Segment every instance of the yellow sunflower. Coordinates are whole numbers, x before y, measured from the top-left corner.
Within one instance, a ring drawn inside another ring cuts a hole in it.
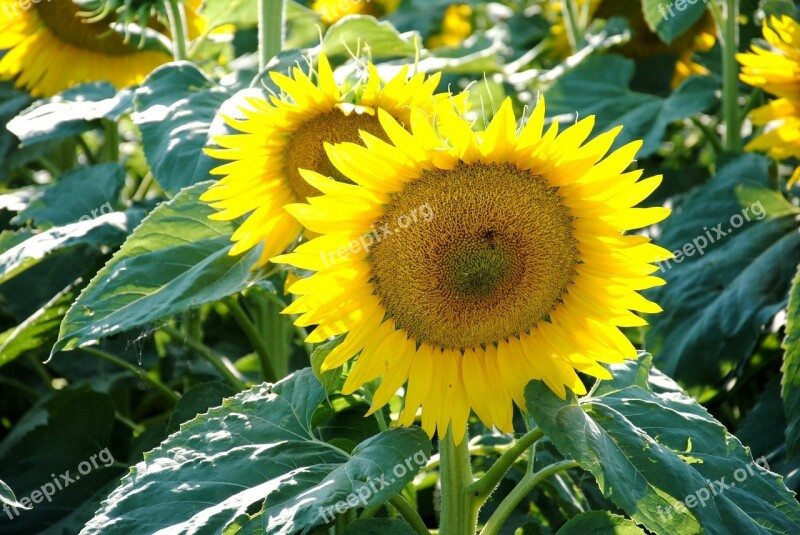
[[[78,83],[105,80],[120,88],[140,83],[153,69],[171,59],[168,55],[155,51],[137,50],[134,43],[126,44],[121,36],[110,30],[108,20],[90,22],[79,14],[81,8],[70,0],[43,0],[24,9],[18,0],[0,0],[0,51],[7,51],[0,61],[0,80],[16,79],[16,85],[27,89],[35,96],[50,96]],[[196,13],[201,0],[186,0],[190,32],[195,33],[204,27],[204,22]]]
[[[746,150],[767,152],[773,159],[800,158],[800,24],[786,15],[779,19],[773,16],[768,26],[765,20],[763,28],[764,38],[772,45],[772,50],[766,50],[756,46],[752,46],[752,52],[740,54],[737,57],[742,66],[741,81],[761,89],[779,98],[766,105],[752,111],[750,117],[755,125],[762,126],[770,124],[775,127],[765,133],[758,136],[748,143]],[[789,182],[790,186],[800,180],[800,166],[794,172]]]
[[[452,4],[445,9],[440,33],[430,36],[427,44],[428,48],[433,49],[441,47],[456,47],[461,45],[465,39],[471,35],[473,30],[471,22],[473,11],[470,5],[466,4]]]
[[[378,17],[395,12],[401,0],[348,0],[343,2],[342,0],[314,0],[311,6],[311,9],[321,14],[321,20],[327,24],[332,24],[348,15],[369,15]]]
[[[375,66],[368,64],[368,79],[359,95],[354,90],[343,96],[335,80],[328,59],[324,55],[319,58],[317,84],[298,68],[293,69],[294,78],[271,72],[271,78],[288,97],[273,98],[271,103],[256,99],[248,99],[252,109],[243,110],[246,120],[225,119],[230,126],[241,133],[216,137],[215,141],[222,149],[206,151],[211,156],[231,162],[215,169],[212,173],[224,177],[200,198],[221,211],[211,216],[218,220],[231,220],[246,214],[250,214],[231,239],[236,242],[229,254],[236,255],[263,242],[264,246],[261,263],[267,263],[269,258],[285,250],[300,234],[302,226],[284,210],[284,205],[303,201],[320,193],[300,176],[298,169],[309,169],[328,175],[339,176],[324,151],[324,142],[359,142],[359,130],[385,139],[376,112],[383,109],[396,119],[407,124],[412,109],[421,108],[433,119],[438,102],[449,102],[449,94],[433,95],[441,75],[426,78],[422,72],[408,79],[408,66],[404,67],[393,79],[382,86]]]
[[[711,13],[706,13],[690,29],[669,45],[663,42],[657,34],[651,31],[644,17],[640,3],[627,0],[589,0],[588,13],[590,19],[598,18],[625,17],[629,21],[633,35],[632,41],[619,49],[623,55],[636,59],[641,59],[659,55],[671,54],[677,57],[672,83],[675,88],[690,75],[706,75],[710,72],[692,59],[695,52],[705,52],[713,48],[716,41],[716,27]],[[565,26],[561,14],[561,2],[547,2],[545,10],[555,22],[551,30],[553,37],[552,49],[561,57],[569,54],[569,45]],[[578,0],[578,5],[582,10],[586,5],[586,0]]]
[[[314,343],[348,333],[326,359],[322,370],[338,368],[357,355],[343,390],[349,394],[366,382],[383,377],[370,412],[379,409],[405,384],[405,400],[399,423],[410,426],[422,406],[422,426],[430,436],[451,430],[456,444],[463,439],[471,409],[486,425],[512,432],[513,402],[525,410],[524,388],[531,379],[541,379],[563,399],[567,388],[580,395],[586,391],[575,370],[603,379],[611,377],[601,364],[637,358],[636,350],[617,327],[647,323],[631,311],[655,313],[662,309],[636,292],[662,284],[652,263],[670,254],[639,235],[624,235],[625,231],[652,225],[668,215],[667,208],[633,208],[659,186],[661,176],[640,181],[642,170],[625,172],[642,143],[633,142],[608,155],[619,128],[585,142],[594,126],[594,117],[588,117],[559,134],[557,122],[543,134],[545,106],[542,98],[520,134],[509,99],[505,101],[485,131],[475,133],[459,114],[443,111],[435,129],[421,110],[412,112],[410,133],[385,111],[377,113],[387,136],[362,133],[362,142],[325,146],[337,172],[353,182],[349,185],[309,170],[301,173],[310,185],[324,194],[285,208],[318,237],[273,261],[317,272],[291,285],[290,292],[300,297],[283,312],[300,315],[297,325],[317,326],[307,339]]]

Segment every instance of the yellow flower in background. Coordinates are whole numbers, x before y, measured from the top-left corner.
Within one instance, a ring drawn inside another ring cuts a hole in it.
[[[140,83],[154,68],[171,60],[171,56],[155,51],[137,50],[135,41],[127,45],[121,36],[110,30],[108,20],[89,22],[79,14],[81,8],[69,0],[49,0],[31,4],[26,10],[18,0],[0,0],[0,51],[7,51],[0,61],[0,80],[16,79],[16,85],[27,89],[35,96],[50,96],[79,83],[105,80],[120,88]],[[187,0],[187,15],[190,31],[197,32],[204,22],[196,13],[201,0]]]
[[[473,12],[471,6],[467,4],[452,4],[446,8],[442,21],[441,32],[428,38],[427,46],[431,49],[442,47],[456,47],[462,44],[465,39],[471,35],[473,30],[471,21]]]
[[[595,122],[592,115],[558,134],[557,122],[543,133],[545,106],[542,99],[520,134],[508,99],[484,132],[474,133],[466,120],[452,111],[442,110],[435,129],[421,109],[411,112],[411,133],[386,111],[377,112],[387,136],[362,133],[362,142],[325,146],[337,173],[354,183],[344,183],[312,171],[300,172],[310,185],[325,195],[286,207],[305,227],[321,235],[273,261],[317,272],[291,286],[290,292],[300,297],[283,312],[300,315],[296,325],[317,326],[306,341],[315,343],[346,332],[344,339],[325,359],[322,370],[335,369],[357,356],[342,392],[350,394],[366,382],[382,378],[370,412],[382,407],[405,384],[404,406],[398,423],[412,425],[421,406],[422,426],[431,437],[437,429],[441,437],[450,426],[456,443],[462,441],[471,409],[488,426],[512,432],[513,402],[525,410],[524,388],[531,379],[541,379],[563,399],[567,388],[580,395],[586,391],[575,370],[606,380],[611,374],[598,363],[615,363],[638,357],[635,349],[617,327],[647,324],[632,311],[655,313],[662,310],[636,292],[662,284],[651,263],[671,255],[642,236],[622,233],[661,221],[669,212],[666,208],[632,208],[654,192],[662,177],[641,180],[642,170],[625,172],[642,143],[633,142],[608,155],[619,128],[586,142]]]
[[[630,42],[619,48],[619,52],[630,58],[641,59],[666,54],[677,56],[672,83],[673,89],[691,75],[706,75],[710,73],[705,67],[693,61],[693,54],[697,52],[705,52],[713,48],[716,41],[716,27],[712,16],[708,12],[686,32],[667,46],[656,33],[652,32],[644,18],[640,2],[628,0],[589,0],[590,4],[586,8],[586,0],[578,0],[578,4],[581,9],[587,8],[590,19],[599,18],[624,17],[629,21],[633,35]],[[565,25],[561,17],[561,2],[546,2],[545,11],[555,23],[551,30],[553,42],[552,47],[559,57],[566,57],[570,51]]]
[[[261,264],[267,263],[269,258],[285,250],[300,234],[302,227],[284,208],[285,204],[303,201],[320,193],[302,178],[298,169],[308,169],[341,178],[325,153],[324,143],[359,142],[359,130],[386,139],[375,112],[383,109],[396,119],[407,124],[412,109],[419,108],[434,118],[437,102],[448,100],[450,95],[433,95],[441,75],[427,78],[421,73],[408,79],[408,66],[404,67],[392,80],[382,86],[377,70],[372,64],[368,64],[368,78],[362,94],[353,100],[354,94],[342,95],[327,59],[324,55],[319,58],[317,83],[312,82],[298,67],[293,70],[293,79],[277,73],[271,73],[272,80],[286,93],[286,97],[272,99],[271,104],[264,100],[247,99],[253,109],[243,110],[247,118],[243,120],[226,119],[229,125],[240,133],[214,138],[223,149],[206,151],[214,157],[232,161],[215,169],[212,173],[224,177],[200,198],[221,211],[211,217],[220,220],[231,220],[250,214],[231,239],[236,242],[229,254],[236,255],[264,242]]]
[[[332,24],[348,15],[369,15],[378,17],[395,12],[401,0],[314,0],[311,6],[311,9],[321,14],[321,20],[327,24]]]
[[[741,81],[760,89],[779,98],[752,111],[750,117],[754,124],[759,126],[774,125],[772,129],[756,137],[746,146],[746,150],[766,152],[771,157],[777,160],[789,158],[800,158],[800,24],[786,15],[779,19],[773,16],[769,25],[765,21],[763,27],[763,35],[773,49],[767,50],[754,45],[751,52],[738,54],[737,59],[742,64]],[[800,166],[794,172],[789,182],[790,187],[800,179]]]

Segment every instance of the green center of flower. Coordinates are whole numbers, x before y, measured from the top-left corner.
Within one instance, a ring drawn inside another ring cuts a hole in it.
[[[466,298],[490,296],[503,282],[507,278],[510,266],[505,252],[497,249],[495,231],[489,230],[483,237],[479,236],[473,240],[468,240],[459,247],[445,252],[443,260],[445,267],[445,283],[453,293],[462,295]]]
[[[550,186],[546,179],[508,164],[461,164],[454,169],[426,172],[420,180],[408,184],[403,191],[395,195],[384,216],[374,227],[390,230],[373,248],[367,258],[371,265],[374,284],[389,317],[418,341],[444,348],[459,349],[484,346],[527,332],[539,322],[546,320],[570,285],[579,261],[577,243],[573,235],[572,218],[557,189]]]
[[[299,169],[313,170],[325,176],[329,176],[341,182],[353,183],[340,173],[330,161],[323,146],[326,142],[331,144],[349,142],[363,144],[359,136],[359,131],[363,130],[385,141],[389,141],[379,122],[377,115],[366,109],[343,110],[337,107],[302,124],[289,138],[285,150],[284,172],[291,188],[298,200],[305,201],[307,197],[319,196],[320,192],[305,181],[299,173]]]
[[[43,0],[35,5],[39,17],[49,31],[62,41],[80,48],[101,52],[108,55],[125,55],[135,53],[136,49],[125,44],[122,37],[110,29],[108,20],[89,22],[80,15],[81,8],[69,0]]]

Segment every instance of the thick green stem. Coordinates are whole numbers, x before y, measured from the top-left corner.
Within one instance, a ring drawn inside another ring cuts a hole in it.
[[[738,101],[739,97],[739,67],[736,58],[739,42],[739,4],[738,0],[725,0],[726,7],[724,15],[714,1],[710,3],[712,12],[717,19],[717,23],[722,35],[723,71],[723,106],[726,129],[725,149],[730,152],[739,152],[742,146],[740,109]]]
[[[151,376],[144,370],[107,352],[91,347],[84,347],[80,349],[88,354],[92,355],[116,365],[133,373],[146,382],[153,386],[174,402],[178,402],[179,396],[173,390],[166,385]]]
[[[119,145],[120,145],[119,127],[117,123],[106,119],[103,123],[104,125],[104,142],[103,149],[104,161],[114,163],[119,161],[120,157]]]
[[[541,429],[536,428],[519,439],[504,453],[500,457],[488,471],[481,478],[470,485],[467,490],[473,498],[480,504],[485,502],[517,459],[532,445],[545,435]]]
[[[449,430],[439,442],[441,464],[440,475],[442,501],[441,510],[440,533],[445,534],[474,535],[477,528],[477,520],[479,507],[469,494],[467,489],[473,482],[467,436],[463,437],[459,445],[455,445],[452,434]]]
[[[259,26],[258,30],[259,40],[259,65],[260,69],[264,69],[271,59],[281,51],[283,43],[284,23],[284,0],[258,0],[258,8]]]
[[[577,14],[577,8],[574,0],[562,0],[562,17],[567,31],[567,35],[572,53],[578,52],[583,39],[583,37]]]
[[[487,522],[484,528],[481,532],[481,535],[495,535],[499,533],[501,528],[511,514],[526,496],[543,480],[558,472],[580,466],[577,462],[570,460],[554,464],[534,473],[527,473],[519,483],[500,504],[494,513]]]
[[[274,383],[279,379],[274,368],[265,342],[262,338],[256,327],[244,310],[233,297],[225,301],[228,308],[237,323],[245,334],[258,355],[263,377],[265,381]]]
[[[245,389],[245,382],[240,378],[241,376],[233,367],[225,362],[222,357],[200,342],[189,337],[173,327],[168,325],[165,325],[159,328],[169,335],[173,340],[182,342],[205,360],[224,377],[230,382],[230,384],[240,391]]]
[[[176,61],[188,60],[187,49],[188,36],[185,10],[181,0],[169,0],[166,4],[168,18],[169,22],[173,47],[173,56]]]
[[[395,507],[400,514],[419,535],[431,535],[420,515],[402,495],[396,495],[390,499],[390,503]]]

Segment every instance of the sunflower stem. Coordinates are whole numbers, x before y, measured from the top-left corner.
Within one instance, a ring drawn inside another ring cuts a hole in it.
[[[283,45],[284,25],[284,0],[258,0],[259,37],[258,41],[259,45],[259,64],[261,71],[265,68],[271,59],[277,55],[281,50]]]
[[[418,512],[403,496],[398,494],[391,498],[389,503],[396,508],[399,513],[409,524],[416,533],[420,535],[430,535],[430,532]]]
[[[577,14],[577,8],[574,0],[561,0],[562,6],[562,17],[567,31],[567,35],[572,52],[573,53],[577,52],[580,48],[583,37]]]
[[[536,428],[523,436],[519,439],[505,452],[500,457],[482,477],[468,486],[467,491],[479,504],[483,504],[488,498],[503,478],[508,471],[522,454],[535,443],[545,435],[540,428]]]
[[[222,357],[201,342],[187,336],[177,329],[169,325],[164,325],[159,328],[175,341],[180,341],[191,349],[205,360],[233,386],[239,391],[245,390],[246,386],[245,381],[241,378],[241,374],[231,365],[225,361]]]
[[[717,19],[717,25],[723,37],[722,42],[723,64],[723,106],[726,129],[725,149],[730,152],[740,152],[742,143],[740,110],[738,102],[739,96],[739,67],[736,58],[739,42],[739,4],[738,0],[724,0],[726,7],[724,15],[714,1],[710,3],[712,12]]]
[[[279,378],[272,363],[266,344],[255,325],[250,319],[245,311],[233,297],[226,300],[227,308],[254,348],[258,356],[264,381],[275,383]]]
[[[520,482],[508,495],[501,503],[489,519],[483,529],[480,535],[497,535],[503,525],[522,500],[543,480],[561,471],[580,466],[577,462],[572,460],[568,460],[548,466],[537,472],[533,473],[527,473]]]
[[[181,0],[169,0],[166,4],[167,15],[169,20],[171,36],[173,47],[173,56],[175,61],[188,60],[187,49],[188,36],[185,10]]]
[[[440,472],[441,494],[442,498],[441,509],[440,534],[455,534],[472,535],[476,532],[479,507],[468,492],[468,488],[473,482],[467,436],[462,437],[460,444],[456,445],[450,430],[439,442],[441,465]]]
[[[79,348],[86,353],[104,360],[129,371],[138,376],[139,378],[153,386],[173,402],[177,402],[180,398],[173,390],[163,383],[148,374],[145,370],[119,358],[109,353],[93,347],[83,347]]]

